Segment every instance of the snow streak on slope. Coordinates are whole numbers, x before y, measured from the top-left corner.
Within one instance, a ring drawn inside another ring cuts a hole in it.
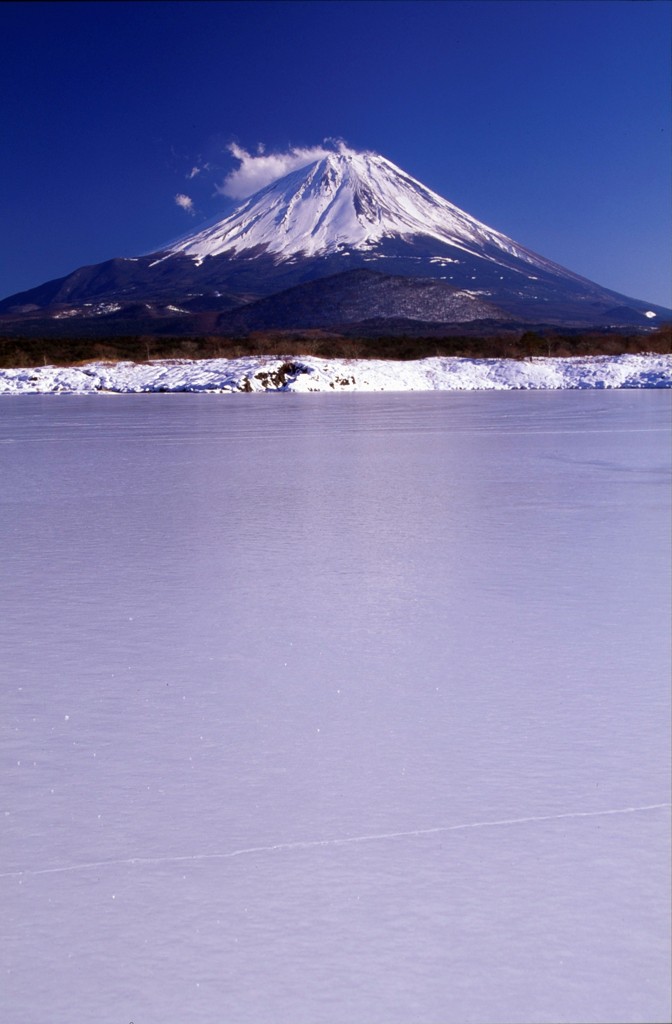
[[[274,182],[252,196],[225,219],[180,241],[170,248],[170,253],[183,253],[201,262],[205,257],[227,253],[237,255],[259,247],[285,261],[297,255],[308,256],[325,255],[347,250],[369,250],[385,239],[423,237],[449,245],[473,255],[497,262],[491,248],[544,269],[559,269],[552,263],[527,251],[505,236],[481,223],[424,186],[384,157],[371,153],[360,153],[344,148]]]

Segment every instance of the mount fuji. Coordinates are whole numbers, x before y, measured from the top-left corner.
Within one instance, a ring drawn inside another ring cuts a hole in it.
[[[465,213],[383,157],[342,147],[276,180],[246,199],[231,214],[151,253],[89,266],[0,302],[0,327],[9,333],[114,334],[132,333],[240,335],[256,330],[325,328],[352,333],[426,333],[541,327],[577,329],[650,327],[672,319],[672,311],[605,289],[535,253]]]

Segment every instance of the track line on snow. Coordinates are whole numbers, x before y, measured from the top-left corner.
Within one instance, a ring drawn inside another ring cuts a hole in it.
[[[242,856],[272,852],[297,850],[380,841],[390,839],[420,837],[461,830],[497,827],[572,819],[589,818],[638,813],[670,808],[672,804],[668,802],[655,804],[593,811],[578,811],[556,814],[481,821],[395,832],[369,834],[338,838],[284,842],[277,844],[243,848],[229,852],[152,857],[136,857],[79,863],[57,867],[36,869],[26,869],[0,873],[0,878],[17,878],[66,873],[127,865],[155,865],[231,859]]]

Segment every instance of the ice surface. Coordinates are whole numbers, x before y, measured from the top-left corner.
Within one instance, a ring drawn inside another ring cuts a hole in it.
[[[2,799],[3,1013],[14,1023],[118,1020],[147,1024],[282,1024],[669,1021],[669,721],[670,393],[662,390],[461,394],[227,396],[72,398],[62,402],[40,396],[0,400],[1,636],[3,654]]]

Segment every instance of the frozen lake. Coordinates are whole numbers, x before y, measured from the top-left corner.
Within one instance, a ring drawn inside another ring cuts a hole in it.
[[[0,399],[0,631],[3,681],[0,875],[3,1014],[13,1024],[72,1024],[537,1024],[669,1021],[670,392],[658,391],[527,392],[448,394],[23,397]]]

